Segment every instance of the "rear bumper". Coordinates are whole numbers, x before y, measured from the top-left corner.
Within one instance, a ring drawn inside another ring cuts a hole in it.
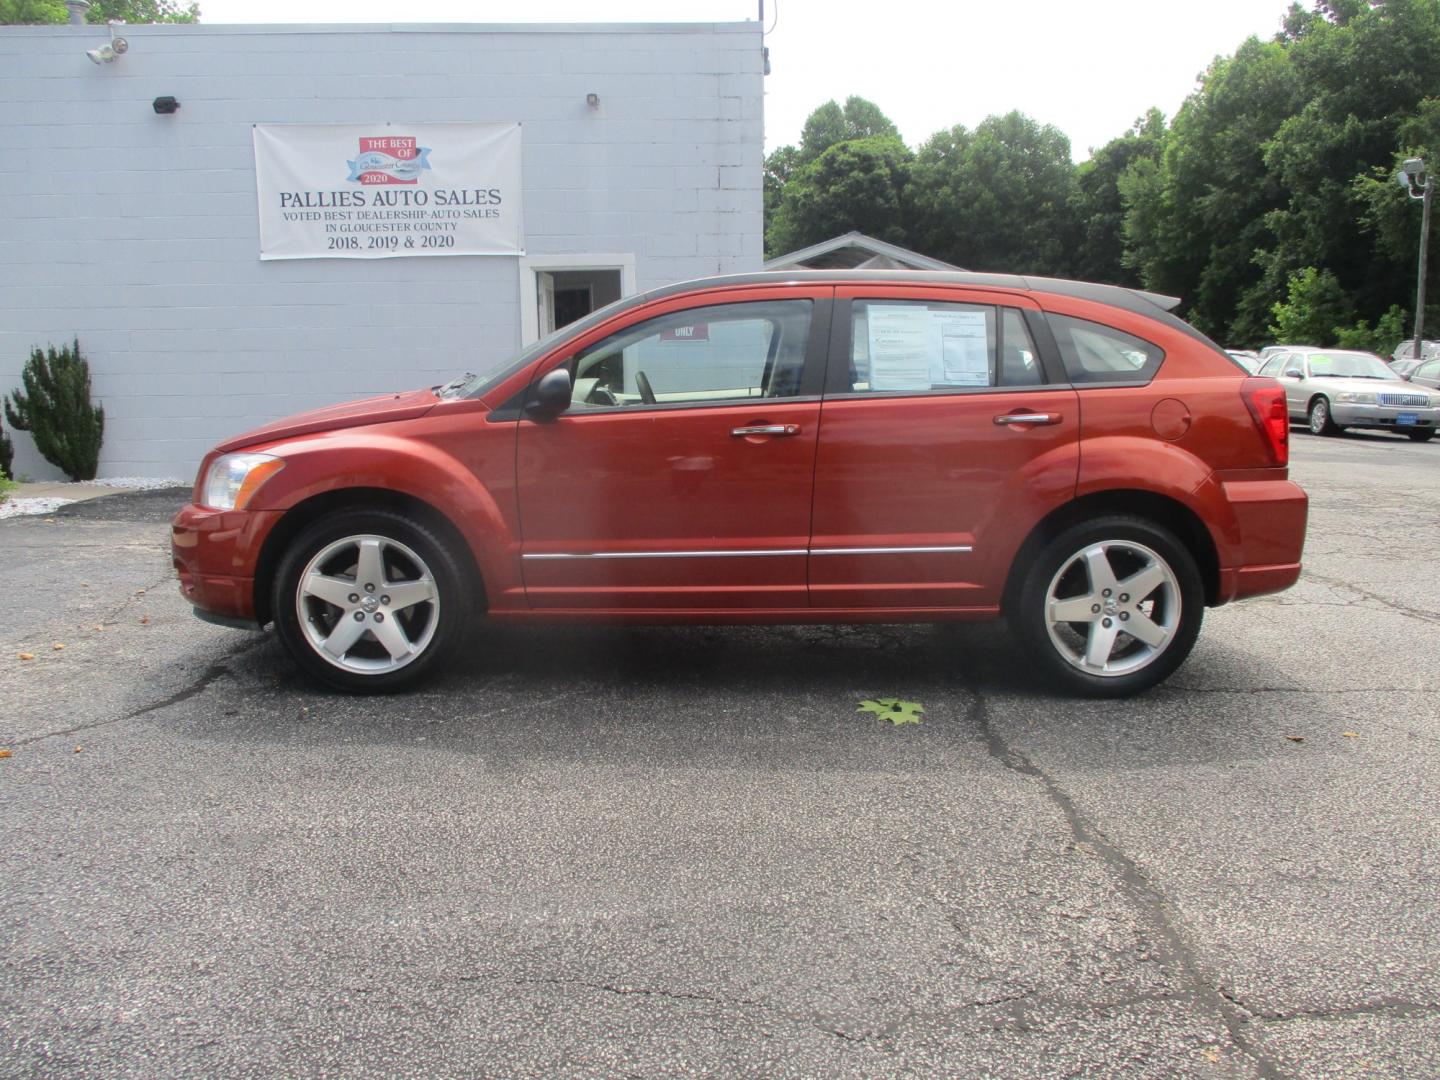
[[[1243,479],[1223,483],[1224,493],[1234,513],[1236,530],[1233,542],[1222,548],[1216,603],[1221,604],[1234,600],[1281,591],[1293,585],[1299,578],[1308,513],[1308,497],[1298,485],[1288,480]]]
[[[254,594],[255,569],[265,537],[281,515],[281,511],[218,511],[191,504],[183,508],[172,521],[172,558],[180,579],[180,592],[197,610],[214,616],[223,625],[257,627]]]

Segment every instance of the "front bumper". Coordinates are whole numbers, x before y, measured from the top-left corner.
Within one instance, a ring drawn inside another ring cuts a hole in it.
[[[191,504],[181,509],[172,522],[172,558],[179,576],[181,593],[196,609],[219,617],[227,625],[257,626],[254,590],[256,567],[265,538],[281,515],[281,511],[219,511]]]
[[[1411,407],[1333,402],[1331,406],[1331,417],[1338,426],[1404,431],[1435,430],[1440,424],[1440,409],[1429,407]],[[1401,418],[1412,418],[1408,423],[1401,423]]]

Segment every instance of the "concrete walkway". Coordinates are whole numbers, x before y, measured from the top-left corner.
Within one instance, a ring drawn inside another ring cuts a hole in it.
[[[18,484],[10,493],[10,499],[63,499],[73,501],[81,501],[103,496],[128,493],[137,489],[132,488],[107,486],[94,484],[59,482],[31,482]]]

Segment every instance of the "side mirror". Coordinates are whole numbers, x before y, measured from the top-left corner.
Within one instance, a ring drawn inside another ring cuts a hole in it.
[[[565,367],[559,367],[545,374],[533,386],[524,410],[531,418],[539,420],[551,419],[569,408],[572,399],[573,385],[570,371]]]
[[[1292,367],[1285,369],[1284,376],[1288,378],[1303,379],[1303,373],[1300,369]]]

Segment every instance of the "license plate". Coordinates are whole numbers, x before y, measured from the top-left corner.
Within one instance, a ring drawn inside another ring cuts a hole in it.
[[[1403,412],[1396,415],[1396,425],[1414,425],[1418,423],[1418,417],[1417,413]]]

